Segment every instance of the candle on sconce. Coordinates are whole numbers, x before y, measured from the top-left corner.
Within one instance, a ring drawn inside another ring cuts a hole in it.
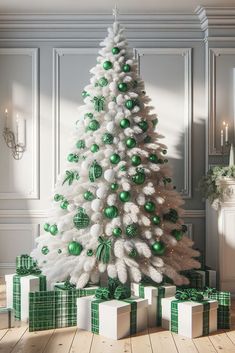
[[[229,128],[228,124],[226,124],[225,129],[225,143],[228,143],[228,128]]]
[[[221,147],[223,147],[224,143],[224,133],[222,128],[221,133]]]
[[[5,120],[5,126],[3,127],[7,128],[8,112],[8,109],[6,108],[4,112]]]

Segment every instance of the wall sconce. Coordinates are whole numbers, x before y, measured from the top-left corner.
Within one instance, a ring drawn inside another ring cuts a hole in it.
[[[230,144],[231,145],[228,139],[229,125],[224,121],[222,125],[222,128],[220,132],[220,141],[221,151],[222,155],[229,152],[230,148]]]
[[[25,119],[20,118],[18,114],[17,113],[16,120],[16,133],[15,133],[7,126],[8,116],[8,111],[9,110],[5,109],[5,120],[3,134],[4,139],[7,146],[11,149],[12,155],[15,160],[19,160],[22,158],[23,154],[25,151]]]

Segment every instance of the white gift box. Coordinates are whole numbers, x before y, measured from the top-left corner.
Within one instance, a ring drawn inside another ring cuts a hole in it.
[[[6,304],[7,308],[13,308],[13,278],[15,274],[7,274],[6,276],[5,274],[6,291]]]
[[[13,309],[9,308],[1,307],[0,310],[0,329],[5,329],[9,328],[14,327],[14,313]]]
[[[171,297],[175,295],[176,290],[176,286],[172,285],[167,285],[167,284],[159,286],[144,285],[140,283],[131,283],[131,288],[134,295],[143,297],[148,300],[148,305],[147,309],[148,313],[148,327],[153,327],[159,325],[161,325],[161,304],[162,296],[167,297]],[[160,294],[159,296],[160,292],[161,290],[161,296]]]
[[[203,321],[205,318],[203,314],[204,312],[204,307],[203,303],[199,302],[191,301],[178,301],[177,309],[178,315],[177,323],[172,323],[172,319],[174,322],[176,318],[171,315],[175,312],[172,309],[172,301],[177,301],[178,300],[174,297],[169,298],[162,298],[162,327],[168,330],[172,331],[189,338],[194,338],[199,337],[203,335],[203,327],[205,323],[208,327],[208,334],[217,330],[217,314],[218,302],[215,300],[208,300],[209,306],[209,312],[208,314],[209,318],[208,322],[204,323]],[[175,324],[176,325],[178,329],[175,329]]]
[[[202,276],[203,282],[202,284],[204,288],[206,286],[212,288],[216,288],[217,285],[216,280],[216,271],[214,270],[210,270],[206,269],[208,270],[197,270],[196,272],[200,273]]]

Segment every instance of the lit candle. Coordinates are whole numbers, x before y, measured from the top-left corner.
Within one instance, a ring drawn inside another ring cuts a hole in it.
[[[228,143],[228,124],[226,124],[225,129],[225,143]]]
[[[8,115],[8,111],[6,107],[5,112],[5,128],[7,128],[7,123]]]
[[[221,147],[223,147],[224,143],[224,135],[223,137],[224,133],[222,128],[221,133]]]

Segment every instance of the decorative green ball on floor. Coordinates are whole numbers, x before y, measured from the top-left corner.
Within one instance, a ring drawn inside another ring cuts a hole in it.
[[[131,71],[131,66],[128,64],[124,64],[122,67],[122,71],[126,73]]]
[[[95,182],[95,180],[101,177],[103,172],[102,168],[95,160],[91,165],[89,169],[89,178],[91,182]]]
[[[149,213],[151,213],[155,211],[156,207],[154,203],[155,202],[150,201],[147,201],[144,206],[145,211]]]
[[[160,161],[159,160],[156,154],[150,154],[149,157],[149,161],[155,164],[156,164]]]
[[[137,256],[137,252],[136,249],[132,249],[128,254],[129,257],[135,258]]]
[[[132,110],[135,106],[136,104],[134,100],[133,99],[129,99],[125,101],[125,106],[128,110]]]
[[[126,146],[130,149],[135,147],[137,143],[136,144],[136,140],[132,137],[130,137],[126,139]]]
[[[54,201],[58,202],[59,201],[63,200],[63,196],[59,194],[55,194],[54,197]]]
[[[118,90],[121,92],[126,92],[128,90],[128,86],[125,82],[122,82],[118,83]]]
[[[153,215],[151,219],[153,224],[158,225],[161,223],[161,219],[158,215],[154,215],[154,217]]]
[[[49,252],[49,250],[47,246],[43,246],[41,250],[41,252],[43,255],[47,255]]]
[[[142,130],[142,131],[146,132],[148,129],[148,125],[147,121],[143,120],[137,124]]]
[[[90,219],[88,215],[86,213],[85,209],[81,208],[80,208],[73,218],[73,222],[76,228],[79,229],[84,229],[88,227],[90,223]]]
[[[122,129],[126,129],[126,128],[130,127],[130,123],[129,119],[125,118],[123,118],[120,122],[120,126]]]
[[[80,255],[83,249],[83,247],[79,242],[75,241],[72,241],[68,243],[68,251],[70,255],[74,255],[76,256]]]
[[[115,55],[119,54],[120,53],[120,49],[117,47],[113,47],[112,50],[112,54]]]
[[[76,144],[76,147],[79,149],[84,149],[85,147],[85,141],[83,140],[78,140]]]
[[[45,223],[44,226],[44,230],[47,232],[49,232],[50,228],[50,224],[49,223]]]
[[[108,81],[105,77],[101,77],[103,78],[100,78],[98,82],[99,84],[99,86],[104,87],[108,85]]]
[[[74,160],[74,155],[75,154],[71,153],[67,156],[67,160],[70,162],[73,162]]]
[[[118,216],[118,210],[116,206],[107,206],[106,208],[105,206],[104,213],[104,214],[107,218],[112,219]]]
[[[188,229],[188,228],[184,223],[181,227],[183,233],[186,233]]]
[[[66,200],[63,200],[60,204],[61,209],[67,209],[67,208],[69,204],[70,203]]]
[[[131,238],[137,236],[139,227],[138,224],[134,223],[131,224],[126,227],[126,235]]]
[[[144,172],[140,171],[139,171],[134,175],[132,176],[132,180],[135,184],[140,185],[144,183],[145,181],[145,177],[146,179]]]
[[[128,202],[130,200],[131,196],[130,192],[126,191],[122,191],[121,193],[120,191],[119,198],[122,202]]]
[[[106,70],[108,70],[112,68],[113,66],[112,62],[110,61],[105,61],[103,64],[103,68]]]
[[[176,229],[172,230],[171,234],[174,236],[177,241],[180,241],[182,239],[183,235],[183,231],[179,229]]]
[[[98,121],[94,119],[93,121],[92,119],[88,125],[88,129],[92,131],[95,131],[99,129],[100,125]]]
[[[113,164],[118,164],[119,163],[121,159],[119,155],[120,154],[115,153],[111,155],[110,158],[110,162]]]
[[[164,218],[164,220],[169,221],[173,223],[176,223],[177,222],[179,218],[178,213],[176,210],[171,208],[169,212],[163,216]]]
[[[87,190],[88,191],[85,191],[83,195],[84,199],[88,201],[92,201],[95,197],[93,193]]]
[[[131,158],[131,161],[133,166],[137,166],[141,164],[141,157],[137,155],[133,155]]]
[[[113,236],[118,237],[120,237],[122,233],[122,229],[119,227],[115,227],[112,232]]]
[[[58,229],[56,224],[52,225],[51,225],[49,229],[49,231],[51,234],[52,235],[56,235],[58,233]]]
[[[116,191],[118,189],[119,185],[116,183],[112,183],[110,187],[112,191]]]
[[[113,135],[109,133],[105,133],[102,137],[102,140],[104,144],[111,144],[113,143],[113,139],[114,139]]]
[[[99,146],[97,144],[93,144],[90,149],[92,153],[95,153],[99,151]]]
[[[154,255],[163,255],[165,252],[166,248],[165,244],[161,241],[157,241],[153,243],[151,247],[151,249]]]
[[[87,252],[87,256],[90,256],[88,257],[93,256],[94,253],[92,249],[88,249]]]

